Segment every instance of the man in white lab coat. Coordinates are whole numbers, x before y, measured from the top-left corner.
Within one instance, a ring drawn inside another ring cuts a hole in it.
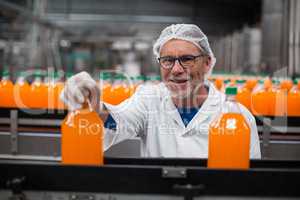
[[[209,125],[216,116],[220,113],[225,100],[225,95],[217,90],[206,78],[210,73],[215,63],[215,58],[213,53],[210,48],[207,37],[196,25],[188,24],[178,24],[169,26],[164,29],[154,45],[153,50],[156,57],[159,63],[163,82],[155,85],[150,84],[139,87],[133,96],[120,104],[116,106],[105,104],[110,114],[108,117],[116,122],[116,128],[105,128],[104,146],[105,150],[111,146],[124,140],[140,136],[142,143],[142,157],[174,157],[207,158],[208,154],[208,139]],[[86,72],[82,72],[68,79],[65,89],[62,94],[62,98],[71,109],[78,109],[87,97],[96,111],[99,107],[99,89],[95,81]],[[249,111],[244,107],[240,105],[240,110],[246,119],[251,129],[250,154],[250,158],[261,158],[259,140],[255,119]],[[108,119],[104,117],[104,121]]]

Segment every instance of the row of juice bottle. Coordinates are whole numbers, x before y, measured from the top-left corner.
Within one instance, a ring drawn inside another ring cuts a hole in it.
[[[237,97],[237,101],[244,105],[253,114],[257,116],[300,116],[300,83],[297,79],[293,81],[289,79],[278,80],[273,80],[269,78],[260,79],[254,78],[250,78],[246,80],[237,79],[224,79],[219,77],[214,79],[213,80],[216,86],[220,91],[224,91],[226,87],[231,86],[236,86],[238,89]]]
[[[225,92],[226,87],[231,86],[235,86],[238,88],[237,101],[244,105],[250,111],[255,115],[260,116],[300,116],[300,81],[296,80],[293,82],[290,80],[272,80],[269,78],[260,79],[254,78],[248,78],[247,80],[237,79],[224,79],[219,77],[212,79],[219,90]],[[15,84],[10,79],[9,71],[4,71],[0,85],[0,107],[13,108],[48,109],[66,109],[66,106],[60,101],[59,96],[64,87],[64,82],[59,78],[58,73],[53,73],[52,78],[47,80],[43,79],[41,71],[34,72],[34,80],[30,85],[26,80],[26,72],[20,72]],[[105,72],[100,74],[98,81],[99,87],[101,91],[101,100],[110,104],[117,105],[131,96],[135,91],[137,86],[144,83],[156,83],[160,81],[160,76],[154,76],[149,77],[139,76],[127,78],[122,74],[114,74]],[[71,76],[73,74],[68,74],[67,77]]]
[[[122,74],[118,74],[114,75],[110,73],[100,73],[99,82],[99,87],[101,91],[101,97],[100,97],[102,101],[115,105],[119,104],[128,98],[133,95],[137,87],[142,84],[154,83],[159,83],[160,81],[160,76],[145,76],[127,77]]]
[[[0,84],[0,107],[13,108],[20,108],[43,109],[66,109],[65,105],[59,100],[59,96],[64,87],[64,83],[58,79],[58,74],[54,73],[51,80],[43,81],[42,71],[34,71],[34,81],[30,84],[26,79],[28,74],[25,72],[19,72],[18,77],[15,83],[10,79],[10,75],[8,71],[4,71],[2,77]]]
[[[59,96],[64,87],[64,82],[59,77],[58,73],[53,73],[47,80],[43,79],[42,72],[38,71],[34,72],[34,81],[30,84],[26,80],[26,72],[20,72],[15,83],[10,80],[10,75],[8,71],[4,71],[0,85],[0,107],[11,108],[19,108],[42,109],[66,109],[66,106],[60,100]],[[160,77],[156,76],[147,77],[139,76],[127,78],[122,74],[100,73],[98,84],[101,91],[101,96],[100,97],[102,101],[115,105],[120,103],[130,97],[136,90],[137,86],[145,82],[159,82]],[[73,74],[68,74],[67,77],[69,77]]]

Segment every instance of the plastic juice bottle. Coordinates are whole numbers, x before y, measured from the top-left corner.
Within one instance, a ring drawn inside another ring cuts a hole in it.
[[[250,91],[252,91],[255,87],[257,83],[257,79],[251,78],[249,80],[248,78],[245,84],[246,88]]]
[[[60,80],[58,72],[57,71],[58,82],[57,80],[56,86],[57,94],[56,92],[57,105],[57,109],[62,110],[66,110],[67,108],[67,107],[60,99],[61,92],[63,91],[64,87],[64,81]],[[69,77],[73,76],[73,73],[72,72],[67,72],[66,75],[66,79],[71,78]]]
[[[117,75],[112,76],[114,75],[111,76],[111,81],[110,92],[107,88],[106,92],[107,90],[106,94],[109,94],[109,97],[107,96],[106,95],[104,99],[108,99],[106,101],[111,104],[115,105],[119,104],[117,102],[117,98],[118,98],[117,94],[115,90],[116,86],[118,83],[119,82],[120,84],[120,80],[116,80],[118,79]]]
[[[103,165],[103,123],[96,112],[91,110],[88,105],[84,105],[83,109],[78,110],[70,112],[68,114],[62,123],[61,127],[62,139],[61,143],[62,159],[62,164],[87,165]]]
[[[44,83],[43,84],[41,71],[37,70],[34,74],[34,80],[31,85],[30,99],[30,108],[39,108],[37,109],[47,108],[48,106],[48,100],[47,87]]]
[[[272,85],[271,81],[268,77],[266,80],[259,80],[257,86],[253,89],[252,96],[252,103],[251,110],[253,114],[259,116],[266,115],[270,115],[270,106],[272,103],[270,102],[271,100],[270,90]],[[267,105],[266,102],[269,102]]]
[[[63,82],[59,80],[59,76],[58,72],[53,72],[55,73],[51,73],[49,77],[47,77],[47,82],[44,83],[47,89],[47,94],[48,104],[47,108],[50,109],[64,109],[64,105],[62,101],[61,103],[59,99],[60,93],[63,89]]]
[[[110,82],[111,78],[111,74],[109,73],[100,73],[99,81],[100,95],[100,100],[105,102],[107,103],[111,103],[111,98],[112,86]]]
[[[299,81],[295,80],[294,79],[294,84],[295,84],[292,89],[288,92],[288,103],[287,112],[288,116],[292,116],[293,117],[298,116],[299,118],[300,114],[300,86]]]
[[[280,86],[280,82],[277,80],[273,80],[272,83],[273,83],[272,88],[268,91],[270,91],[270,99],[272,99],[268,102],[270,102],[270,111],[269,115],[272,116],[286,116],[287,114],[287,90],[285,87],[281,88]]]
[[[236,98],[237,101],[242,104],[249,110],[251,109],[251,91],[247,88],[245,84],[247,82],[244,80],[237,80],[236,83],[237,83],[238,91]]]
[[[59,81],[56,83],[55,92],[55,96],[56,100],[55,100],[57,108],[56,106],[56,108],[60,110],[68,109],[67,108],[65,104],[64,106],[64,104],[60,99],[60,95],[64,88],[64,83],[63,81]]]
[[[214,82],[215,85],[218,90],[221,90],[223,86],[223,79],[221,78],[216,78]]]
[[[60,94],[62,91],[64,87],[64,83],[63,82],[59,76],[59,72],[58,71],[53,73],[54,76],[50,85],[50,91],[48,87],[48,97],[49,101],[51,98],[51,102],[50,102],[49,103],[50,106],[52,102],[53,104],[53,109],[59,109],[64,110],[62,109],[67,109],[63,102],[61,101],[60,100]]]
[[[226,101],[222,111],[218,117],[210,124],[209,131],[208,159],[208,168],[220,168],[243,169],[248,169],[250,164],[249,157],[250,159],[250,127],[241,113],[240,108],[238,104],[235,100],[235,96],[237,93],[237,87],[227,87],[226,90]]]
[[[287,92],[293,87],[293,83],[292,80],[288,79],[284,80],[282,80],[280,84],[280,89],[288,90],[287,91]]]
[[[29,84],[26,80],[25,78],[26,76],[26,72],[20,72],[14,86],[14,97],[15,103],[18,108],[29,108],[30,104],[31,94],[30,96],[31,89]]]
[[[115,105],[119,104],[127,98],[128,98],[128,91],[127,87],[124,83],[123,81],[124,81],[123,75],[119,74],[118,73],[115,77],[115,79],[114,83],[112,87],[112,93],[111,98],[112,96],[111,103],[111,104]]]
[[[236,82],[238,79],[238,77],[233,77],[235,76],[231,77],[230,78],[229,77],[230,81],[229,85],[232,86],[236,86]]]
[[[57,106],[55,100],[56,81],[54,74],[54,72],[52,72],[48,75],[50,76],[45,77],[44,82],[44,84],[47,89],[47,108],[50,109],[56,109]]]
[[[131,91],[129,83],[128,85],[127,77],[126,77],[122,75],[121,77],[122,83],[121,85],[123,89],[123,93],[122,91],[121,95],[122,93],[121,97],[121,101],[120,103],[124,101],[130,97],[131,95]]]
[[[3,71],[2,79],[0,85],[0,107],[2,107],[11,108],[16,107],[14,100],[13,91],[14,85],[12,81],[10,80],[10,76],[9,71],[5,71],[7,70]]]
[[[128,85],[129,93],[129,97],[130,97],[134,94],[136,87],[135,88],[136,84],[136,78],[132,76],[130,77],[130,81]]]
[[[224,80],[223,85],[221,89],[221,92],[225,93],[227,87],[230,86],[231,81],[229,79],[225,79],[227,80]]]

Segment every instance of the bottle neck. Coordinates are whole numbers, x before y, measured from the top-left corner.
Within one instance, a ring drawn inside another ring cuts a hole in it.
[[[236,100],[236,95],[226,95],[226,101],[228,101],[235,102]]]
[[[21,77],[18,77],[17,81],[18,83],[22,83],[25,82],[25,78],[23,76],[19,76]]]
[[[36,78],[35,76],[34,82],[40,82],[38,83],[42,82],[42,78],[38,76]]]
[[[9,76],[8,76],[1,77],[3,78],[1,79],[6,81],[11,79],[10,78]]]

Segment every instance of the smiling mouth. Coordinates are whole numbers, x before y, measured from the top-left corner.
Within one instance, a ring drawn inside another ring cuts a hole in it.
[[[170,80],[171,82],[176,83],[185,83],[189,81],[185,79],[186,80]]]

